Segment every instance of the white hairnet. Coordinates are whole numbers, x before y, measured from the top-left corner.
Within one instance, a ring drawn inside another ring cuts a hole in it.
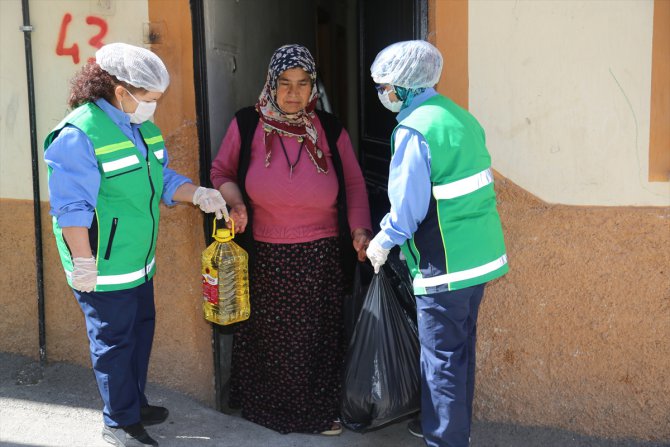
[[[164,92],[170,83],[168,72],[162,60],[155,54],[147,49],[123,43],[112,43],[102,46],[95,54],[97,63],[102,69],[120,80],[139,88],[154,92]]]
[[[406,88],[421,88],[432,87],[437,84],[441,74],[443,63],[442,56],[437,48],[425,41],[419,40],[413,40],[395,43],[379,52],[370,68],[373,81],[379,84],[389,84]]]

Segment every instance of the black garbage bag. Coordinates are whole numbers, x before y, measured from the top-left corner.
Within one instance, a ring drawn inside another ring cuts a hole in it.
[[[353,285],[351,294],[345,297],[344,301],[343,314],[346,343],[349,344],[364,301],[370,284],[374,275],[374,271],[372,265],[368,262],[357,262],[354,270]]]
[[[420,405],[420,370],[419,359],[420,351],[416,324],[400,303],[397,291],[390,282],[383,268],[379,274],[375,275],[370,285],[351,339],[347,355],[343,388],[343,399],[341,407],[341,420],[346,427],[355,431],[363,431],[376,428],[419,411]]]
[[[389,255],[386,263],[384,266],[386,275],[393,286],[396,290],[400,303],[416,325],[417,319],[417,313],[416,300],[413,291],[412,279],[409,270],[405,261],[399,258],[400,251],[395,249],[399,247],[394,247]]]

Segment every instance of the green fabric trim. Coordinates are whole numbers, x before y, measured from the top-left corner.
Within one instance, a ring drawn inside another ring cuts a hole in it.
[[[102,155],[118,151],[124,149],[133,148],[135,147],[132,142],[128,141],[127,142],[117,143],[95,149],[95,155]]]
[[[147,138],[144,140],[147,145],[151,145],[159,143],[163,143],[164,141],[163,137],[160,135],[157,136],[149,138]]]

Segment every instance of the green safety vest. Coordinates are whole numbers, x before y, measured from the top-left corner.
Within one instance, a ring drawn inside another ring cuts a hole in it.
[[[95,292],[122,290],[138,286],[152,278],[155,272],[155,253],[159,220],[159,204],[163,189],[163,168],[165,145],[159,129],[149,121],[143,123],[139,129],[148,150],[145,158],[137,148],[123,133],[104,111],[93,103],[86,103],[73,111],[47,136],[44,146],[45,151],[66,124],[73,125],[86,134],[92,143],[100,172],[100,184],[95,211],[95,218],[89,231],[89,237],[97,264],[98,274]],[[70,286],[73,267],[71,255],[55,216],[53,220],[53,228],[61,260]]]
[[[507,258],[501,223],[497,210],[490,156],[486,148],[484,131],[473,115],[442,95],[435,95],[424,102],[398,124],[419,131],[429,145],[432,193],[431,204],[428,214],[414,235],[401,246],[412,275],[415,294],[437,293],[443,290],[456,290],[484,283],[504,275],[508,270]]]

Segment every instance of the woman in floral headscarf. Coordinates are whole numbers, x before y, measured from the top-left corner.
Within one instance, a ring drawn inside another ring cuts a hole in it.
[[[333,115],[314,110],[317,99],[315,62],[308,50],[301,45],[286,45],[276,50],[271,59],[266,82],[256,105],[238,111],[224,138],[211,170],[211,180],[229,205],[240,241],[250,253],[251,318],[237,327],[233,347],[230,407],[241,408],[245,418],[282,433],[298,432],[336,435],[342,431],[338,419],[344,350],[342,304],[348,277],[356,258],[365,261],[365,248],[371,235],[371,224],[365,184],[348,135]]]

